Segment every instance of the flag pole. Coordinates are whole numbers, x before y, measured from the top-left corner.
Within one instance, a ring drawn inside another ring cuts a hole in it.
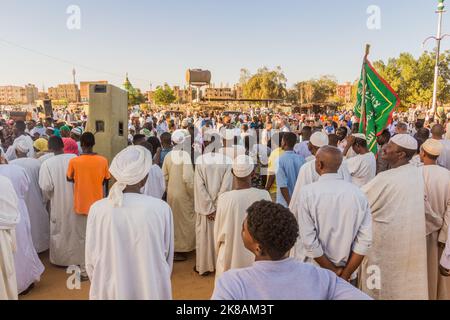
[[[362,67],[362,78],[363,86],[361,100],[361,121],[363,121],[363,131],[365,135],[366,133],[366,129],[367,123],[365,106],[366,92],[366,71],[365,66],[367,59],[368,56],[370,52],[370,44],[366,44],[365,54]]]

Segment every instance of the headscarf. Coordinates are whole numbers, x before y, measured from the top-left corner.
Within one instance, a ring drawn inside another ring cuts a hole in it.
[[[78,156],[79,154],[79,150],[77,142],[71,138],[63,138],[64,148],[64,153],[67,154],[74,154]]]
[[[129,185],[134,185],[140,182],[149,174],[151,166],[153,165],[151,153],[145,148],[141,146],[130,146],[119,153],[113,160],[109,169],[111,174],[117,181],[111,189],[110,194],[108,198],[112,203],[114,207],[122,207],[123,201],[123,190]]]
[[[33,145],[37,150],[41,152],[45,152],[48,151],[48,141],[46,139],[40,138],[36,140]]]

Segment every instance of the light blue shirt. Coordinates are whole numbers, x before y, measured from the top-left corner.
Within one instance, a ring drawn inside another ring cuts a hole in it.
[[[300,170],[305,163],[305,159],[297,154],[293,151],[287,151],[279,158],[278,169],[276,174],[277,188],[277,203],[282,205],[288,208],[288,205],[281,192],[281,188],[288,188],[289,193],[290,197],[292,197]]]
[[[267,261],[255,262],[252,267],[240,269],[234,269],[224,273],[218,280],[211,300],[252,300],[256,301],[275,300],[372,300],[368,296],[354,287],[349,283],[338,277],[330,271],[316,267],[312,265],[303,263],[293,258],[289,258],[281,261]]]

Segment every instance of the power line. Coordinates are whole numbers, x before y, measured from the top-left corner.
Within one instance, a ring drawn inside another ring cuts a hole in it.
[[[0,38],[0,42],[2,42],[12,47],[15,47],[32,53],[38,55],[66,64],[79,68],[91,71],[98,73],[108,74],[108,75],[123,79],[123,75],[119,75],[119,74],[103,70],[93,67],[81,64],[68,60],[64,59],[41,52],[18,44],[2,38]],[[150,83],[151,81],[139,78],[134,77],[133,80],[141,81],[146,83]]]

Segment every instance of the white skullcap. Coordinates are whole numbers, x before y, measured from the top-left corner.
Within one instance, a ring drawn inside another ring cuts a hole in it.
[[[30,145],[25,136],[21,136],[16,139],[15,138],[14,145],[16,150],[22,153],[28,153],[30,150]]]
[[[391,138],[391,142],[399,146],[409,150],[417,150],[418,148],[418,143],[416,139],[411,136],[407,134],[398,134]]]
[[[232,169],[235,176],[239,178],[243,178],[247,177],[253,172],[255,168],[255,164],[252,158],[246,155],[239,155],[233,162]]]
[[[187,136],[186,135],[186,131],[184,130],[176,130],[172,135],[172,141],[176,144],[181,144],[185,141]]]
[[[153,165],[151,153],[145,148],[141,146],[130,146],[119,153],[112,162],[109,170],[112,175],[117,181],[111,189],[108,199],[112,202],[114,207],[121,207],[123,202],[123,191],[127,185],[135,185],[144,179],[149,173],[151,166]]]
[[[365,135],[361,133],[356,133],[351,135],[353,136],[353,137],[364,140],[368,140],[367,139],[366,135]]]
[[[433,156],[440,156],[443,150],[443,145],[440,141],[433,139],[428,139],[422,146],[423,150],[427,153]]]
[[[329,144],[329,139],[327,135],[325,133],[321,132],[316,132],[311,136],[310,140],[311,144],[316,147],[320,148]]]

